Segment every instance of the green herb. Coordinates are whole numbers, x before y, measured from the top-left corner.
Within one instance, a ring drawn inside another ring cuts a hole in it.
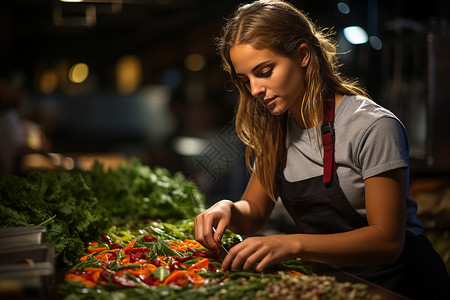
[[[90,259],[80,263],[73,267],[72,268],[72,269],[77,270],[82,270],[87,267],[93,267],[97,268],[101,267],[100,261],[98,259],[94,258],[90,258]]]
[[[166,277],[170,275],[170,271],[165,267],[163,266],[161,266],[156,269],[155,270],[152,274],[153,276],[157,278],[161,281],[163,281]]]
[[[172,174],[166,169],[159,167],[151,168],[141,163],[135,158],[131,158],[129,165],[123,164],[114,170],[110,169],[105,172],[101,164],[96,163],[91,171],[84,172],[85,180],[95,193],[105,209],[112,224],[122,224],[136,220],[157,219],[170,222],[193,217],[202,212],[205,208],[204,196],[193,182],[189,180],[180,172]]]
[[[274,266],[274,269],[287,269],[296,271],[306,275],[312,275],[313,273],[311,268],[306,266],[300,258],[296,258],[298,259],[291,259]]]
[[[120,270],[126,268],[138,268],[142,267],[142,265],[138,263],[130,263],[128,264],[120,265],[114,270]]]

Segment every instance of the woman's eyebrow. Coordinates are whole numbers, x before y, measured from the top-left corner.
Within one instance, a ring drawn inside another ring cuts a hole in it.
[[[255,66],[252,70],[252,72],[253,72],[259,68],[261,66],[271,61],[272,60],[266,60],[268,61],[264,61]],[[236,73],[237,76],[245,76],[245,74],[240,73]]]

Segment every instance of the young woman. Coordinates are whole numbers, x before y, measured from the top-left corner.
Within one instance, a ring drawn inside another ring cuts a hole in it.
[[[327,34],[317,29],[304,14],[286,2],[265,0],[241,6],[225,27],[219,46],[225,67],[240,92],[240,100],[236,115],[237,133],[246,145],[246,163],[252,174],[245,192],[239,201],[222,200],[195,218],[195,236],[198,241],[213,251],[219,252],[217,244],[226,228],[244,235],[254,235],[269,218],[279,196],[298,227],[299,233],[250,237],[231,248],[222,265],[222,269],[237,268],[263,270],[272,264],[297,257],[312,261],[340,266],[344,270],[412,298],[440,298],[448,295],[450,280],[442,260],[422,233],[423,227],[416,215],[417,204],[408,197],[408,142],[405,129],[396,116],[369,99],[366,93],[354,83],[344,79],[338,73],[336,47]]]

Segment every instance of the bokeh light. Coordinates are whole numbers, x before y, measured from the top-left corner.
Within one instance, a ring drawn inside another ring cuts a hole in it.
[[[70,68],[69,73],[69,80],[74,83],[80,83],[84,82],[87,78],[89,73],[89,69],[87,65],[84,63],[77,63]]]
[[[128,55],[119,59],[116,65],[116,83],[118,92],[122,94],[129,94],[137,90],[142,83],[143,73],[142,68],[142,64],[140,60],[137,56],[132,55]]]
[[[369,39],[369,43],[372,47],[373,49],[377,50],[381,50],[382,48],[382,42],[379,37],[375,36],[371,36]]]
[[[39,80],[39,88],[41,92],[45,94],[49,94],[53,93],[56,89],[58,85],[58,78],[56,70],[55,70],[51,68],[44,70]]]
[[[337,5],[337,7],[340,13],[345,14],[349,14],[350,12],[350,8],[348,4],[347,6],[347,4],[343,2],[339,2]]]
[[[367,42],[368,41],[368,37],[367,33],[364,29],[359,26],[351,26],[344,28],[343,32],[346,39],[352,44],[363,44]]]
[[[200,54],[191,54],[187,56],[185,60],[185,65],[188,70],[193,71],[199,71],[206,67],[206,60],[204,56]]]

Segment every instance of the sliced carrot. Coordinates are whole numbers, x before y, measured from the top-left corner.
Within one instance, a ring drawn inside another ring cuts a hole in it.
[[[203,246],[198,242],[193,240],[187,239],[184,240],[184,241],[189,244],[190,247],[199,248],[203,248]]]
[[[204,278],[198,274],[193,272],[189,272],[188,274],[189,276],[189,280],[194,283],[194,286],[196,286],[204,284],[208,282],[208,279]]]
[[[154,265],[152,264],[147,264],[145,268],[146,269],[150,270],[152,272],[158,268]]]
[[[203,284],[205,284],[208,280],[195,273],[190,271],[183,270],[179,270],[174,272],[173,272],[164,280],[162,284],[165,285],[176,282],[178,278],[184,278],[193,283],[194,283],[195,286]]]
[[[123,248],[121,250],[123,256],[125,256],[126,255],[126,251],[132,248],[137,240],[137,238],[134,238],[132,241]]]
[[[169,284],[173,282],[177,279],[181,277],[186,277],[188,271],[182,270],[178,270],[173,272],[168,276],[166,277],[162,283],[164,285],[165,285]]]
[[[94,273],[91,275],[91,277],[93,282],[97,283],[100,276],[100,273],[102,272],[98,272],[98,271]]]
[[[167,258],[167,256],[158,256],[158,258],[160,262],[163,266],[168,266],[168,264],[166,260]]]
[[[142,260],[138,260],[133,263],[146,264],[147,262],[147,260],[141,259]]]
[[[89,253],[90,252],[94,252],[95,253],[100,252],[106,250],[106,247],[100,247],[98,248],[88,248]]]
[[[137,276],[138,275],[147,275],[151,274],[154,270],[146,268],[142,268],[144,269],[130,270],[129,273],[130,273]]]
[[[130,256],[128,255],[124,257],[125,258],[120,261],[118,262],[123,265],[124,264],[129,264],[130,262]]]
[[[183,250],[189,247],[189,243],[180,241],[173,241],[173,240],[171,241],[172,245],[168,247],[170,247],[170,248],[178,251],[181,250]]]
[[[302,273],[294,270],[290,270],[289,269],[288,274],[298,276],[303,276],[306,275]]]
[[[125,246],[125,247],[121,250],[125,252],[126,251],[133,247],[135,243],[137,240],[137,238],[134,238],[130,243]]]
[[[98,242],[94,241],[90,241],[92,242],[88,242],[89,246],[94,247],[98,247]]]
[[[65,277],[66,280],[70,280],[84,283],[87,286],[92,287],[96,285],[95,282],[93,282],[89,280],[82,276],[73,274],[67,274]]]
[[[203,258],[205,259],[202,259],[198,262],[192,265],[188,268],[188,271],[198,271],[202,268],[208,269],[209,265],[209,259],[207,258]]]
[[[89,258],[95,253],[91,253],[89,254],[84,256],[80,258],[80,262],[83,262],[89,260],[87,259],[91,259]]]
[[[102,253],[98,255],[93,256],[95,257],[95,258],[100,260],[103,261],[107,260],[107,253]]]
[[[110,250],[105,250],[105,254],[106,253],[116,252],[122,249],[108,249]]]

